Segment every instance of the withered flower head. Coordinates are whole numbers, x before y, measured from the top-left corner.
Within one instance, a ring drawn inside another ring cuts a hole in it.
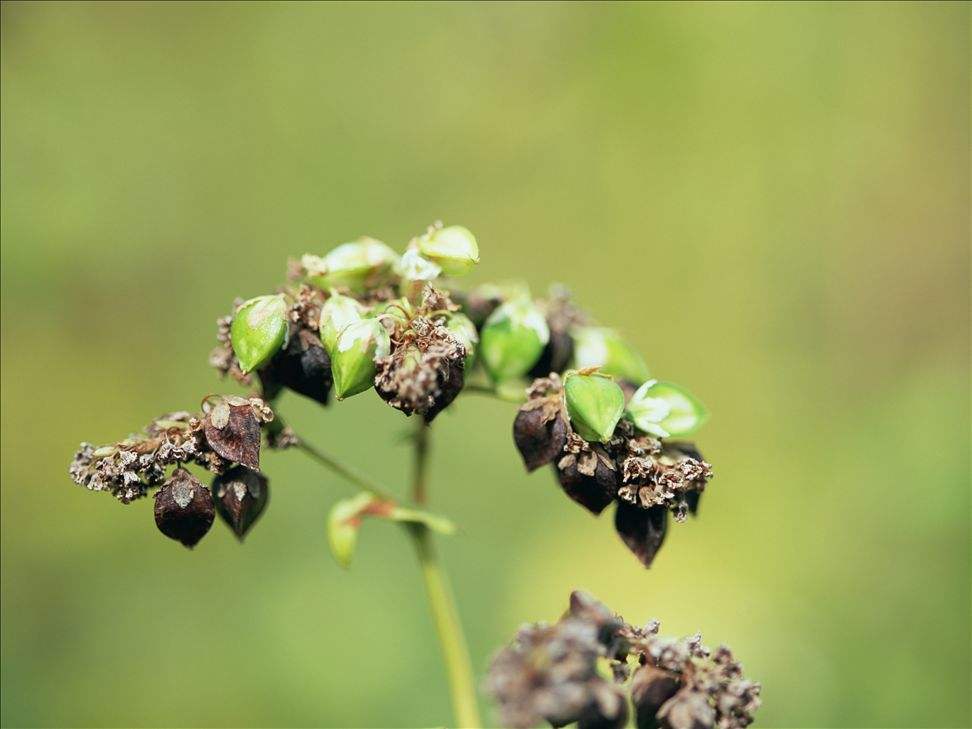
[[[214,478],[212,485],[212,494],[219,515],[230,527],[241,542],[245,535],[263,512],[269,499],[269,491],[268,480],[263,474],[241,466],[237,466]]]
[[[574,340],[570,330],[585,322],[585,316],[572,302],[569,291],[565,287],[556,286],[551,288],[550,297],[541,303],[550,333],[550,337],[539,359],[528,374],[534,377],[544,377],[551,373],[562,373],[572,362],[574,354]]]
[[[528,390],[528,400],[519,410],[513,425],[514,440],[528,471],[532,471],[552,461],[559,456],[565,445],[568,426],[562,398],[562,384],[558,375],[553,373],[550,377],[536,380]]]
[[[676,522],[684,521],[688,513],[696,514],[700,497],[714,472],[693,444],[658,439],[639,431],[630,420],[623,418],[618,421],[610,438],[603,443],[589,441],[579,434],[566,411],[564,388],[555,374],[548,378],[537,379],[528,390],[528,400],[519,410],[513,426],[514,440],[528,470],[532,471],[545,463],[553,463],[560,485],[569,497],[597,516],[613,501],[618,502],[614,525],[621,539],[646,567],[651,564],[665,538],[670,511]]]
[[[214,519],[214,509],[213,500],[209,490],[185,469],[177,468],[155,496],[154,516],[157,527],[164,535],[180,542],[185,546],[191,548],[209,531]]]
[[[210,396],[203,403],[205,437],[210,447],[220,456],[228,461],[239,463],[253,470],[258,470],[261,434],[261,424],[269,422],[273,419],[273,414],[269,407],[259,398],[246,399],[238,396]]]
[[[445,294],[427,286],[422,305],[416,315],[398,327],[392,336],[392,347],[389,354],[376,360],[375,389],[384,400],[407,415],[418,413],[429,422],[455,399],[463,387],[466,350],[461,341],[445,327],[441,314],[454,310],[454,306]]]
[[[528,727],[546,721],[557,727],[576,721],[580,727],[621,727],[627,722],[627,695],[632,698],[638,729],[743,729],[753,721],[753,715],[760,704],[760,684],[744,679],[742,669],[728,648],[721,647],[713,654],[702,644],[700,635],[678,640],[658,637],[658,622],[653,621],[643,628],[632,626],[586,593],[573,592],[568,612],[554,625],[538,624],[522,627],[512,644],[495,655],[485,686],[498,704],[500,720],[507,727]],[[633,676],[628,668],[638,666]]]

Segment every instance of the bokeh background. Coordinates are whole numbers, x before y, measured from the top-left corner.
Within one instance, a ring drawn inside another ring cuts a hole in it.
[[[469,226],[479,238],[483,260],[473,280],[525,278],[540,292],[552,281],[566,281],[589,311],[629,335],[657,375],[690,386],[714,414],[698,440],[718,471],[697,520],[674,529],[655,567],[645,572],[614,536],[609,517],[596,520],[561,496],[549,473],[525,474],[509,437],[513,406],[472,397],[435,424],[433,503],[463,527],[444,547],[478,672],[523,621],[556,618],[576,585],[593,592],[635,622],[659,617],[665,631],[729,643],[764,686],[763,727],[969,726],[970,716],[969,271],[969,4],[30,4],[2,4],[2,725],[7,726],[427,726],[451,720],[443,674],[412,551],[398,530],[368,523],[350,573],[341,572],[327,552],[323,516],[346,486],[297,454],[267,454],[274,495],[267,514],[242,547],[219,527],[192,553],[156,533],[149,499],[128,507],[70,484],[65,469],[78,442],[116,440],[164,410],[195,407],[203,393],[228,389],[206,365],[215,325],[234,297],[267,293],[283,279],[287,255],[316,252],[366,232],[398,246],[436,218]],[[280,409],[320,443],[400,490],[408,465],[404,418],[369,395],[323,411],[289,394]]]

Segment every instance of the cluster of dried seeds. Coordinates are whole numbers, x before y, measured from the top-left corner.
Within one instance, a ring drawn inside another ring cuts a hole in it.
[[[195,463],[218,475],[216,483],[225,483],[230,476],[249,484],[256,477],[263,485],[258,508],[247,507],[246,513],[226,507],[225,517],[234,529],[247,520],[245,531],[266,502],[266,480],[258,473],[261,435],[261,426],[273,420],[273,413],[262,399],[231,396],[209,396],[204,400],[201,413],[175,412],[164,415],[148,424],[144,431],[112,444],[98,447],[82,442],[69,468],[69,474],[76,483],[91,490],[109,492],[125,504],[148,494],[149,488],[161,486],[155,497],[155,516],[157,525],[163,533],[191,547],[207,532],[213,521],[214,507],[210,491],[182,466]],[[166,473],[170,466],[176,467],[167,478]]]
[[[693,444],[663,441],[641,433],[626,419],[619,419],[612,438],[605,443],[589,442],[573,430],[565,405],[563,382],[555,372],[548,377],[535,379],[527,391],[527,402],[520,408],[513,426],[514,440],[529,472],[552,463],[562,489],[572,499],[597,516],[612,502],[617,502],[615,525],[621,539],[646,566],[650,566],[665,537],[669,512],[679,521],[684,521],[687,514],[696,512],[700,496],[714,472]]]
[[[556,727],[576,722],[581,729],[623,727],[628,722],[630,697],[638,729],[745,729],[760,705],[760,684],[746,679],[731,651],[723,645],[713,652],[701,644],[701,635],[680,639],[658,637],[659,622],[653,621],[641,629],[631,625],[586,593],[573,592],[568,612],[554,625],[541,623],[523,626],[510,646],[495,654],[485,686],[497,703],[500,721],[508,727],[530,727],[546,721]]]

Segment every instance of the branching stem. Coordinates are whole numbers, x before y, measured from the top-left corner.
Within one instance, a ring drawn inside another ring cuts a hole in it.
[[[450,587],[430,531],[424,524],[407,524],[406,529],[412,540],[419,562],[429,601],[433,620],[439,640],[449,684],[456,726],[464,728],[481,726],[478,710],[474,676],[464,634]],[[322,465],[358,487],[380,498],[395,501],[394,497],[367,477],[298,437],[295,447]],[[428,427],[419,416],[415,439],[415,454],[412,484],[412,497],[417,504],[424,504],[427,498],[427,468],[429,445]],[[283,420],[277,420],[277,429],[283,428]]]

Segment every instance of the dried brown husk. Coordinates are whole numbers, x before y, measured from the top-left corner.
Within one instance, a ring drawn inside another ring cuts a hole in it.
[[[209,490],[197,479],[185,469],[179,468],[174,471],[172,475],[155,495],[154,516],[157,527],[165,536],[178,541],[188,548],[194,547],[210,529],[215,515],[213,500]]]

